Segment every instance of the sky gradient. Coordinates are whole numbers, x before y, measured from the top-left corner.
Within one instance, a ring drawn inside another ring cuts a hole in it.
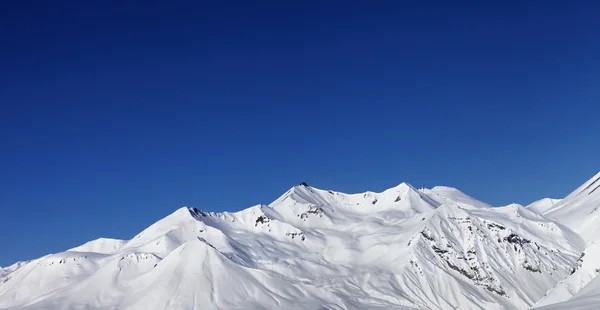
[[[499,1],[492,3],[449,1],[383,1],[379,3],[262,1],[260,5],[239,1],[171,2],[161,5],[122,1],[45,3],[30,1],[5,1],[0,4],[0,178],[0,266],[65,250],[99,237],[128,238],[184,204],[211,211],[235,211],[260,203],[268,203],[302,180],[314,186],[346,192],[380,191],[405,181],[419,188],[447,184],[490,204],[529,203],[542,197],[563,197],[597,172],[600,149],[600,22],[598,1]]]

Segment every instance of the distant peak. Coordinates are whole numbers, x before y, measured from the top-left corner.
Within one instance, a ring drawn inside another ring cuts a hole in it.
[[[459,192],[461,191],[457,189],[452,187],[446,186],[436,186],[431,189],[433,191],[454,191]]]
[[[403,182],[398,185],[395,187],[408,188],[417,190],[416,189],[416,188],[409,183],[405,182]]]
[[[322,195],[325,191],[309,186],[306,182],[302,182],[291,188],[278,198],[269,205],[270,206],[275,205],[281,203],[286,200],[290,199],[297,202],[304,203],[319,204],[323,203]]]
[[[523,206],[523,205],[516,203],[510,203],[510,204],[502,206],[499,206],[499,208],[522,208]]]
[[[315,190],[319,190],[315,188],[310,186],[306,183],[303,182],[293,187],[287,192],[293,193],[296,192],[309,192]]]
[[[313,192],[316,191],[322,191],[322,190],[311,186],[306,182],[301,182],[296,185],[290,188],[284,195],[286,194],[295,193]]]
[[[386,190],[383,192],[395,191],[395,192],[411,190],[413,191],[417,191],[417,189],[409,183],[403,182],[396,186]]]

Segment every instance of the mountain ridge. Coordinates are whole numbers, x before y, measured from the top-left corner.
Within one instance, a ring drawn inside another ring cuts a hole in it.
[[[319,189],[301,182],[267,205],[258,205],[236,212],[210,212],[183,206],[128,240],[100,238],[63,252],[0,269],[0,309],[82,308],[97,309],[111,308],[144,309],[154,306],[166,309],[192,308],[200,305],[207,309],[270,309],[283,307],[290,309],[526,309],[544,300],[547,294],[579,271],[573,272],[586,248],[586,242],[566,224],[545,216],[541,209],[554,212],[556,205],[569,207],[574,198],[543,202],[538,209],[514,204],[495,208],[450,187],[416,188],[405,182],[384,191],[351,194]],[[582,185],[580,194],[594,190]],[[582,270],[590,269],[585,261]]]

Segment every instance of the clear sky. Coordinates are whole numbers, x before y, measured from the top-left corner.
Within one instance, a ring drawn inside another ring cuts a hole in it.
[[[271,1],[212,1],[166,2],[162,5],[121,1],[75,1],[71,2],[1,1],[0,7],[0,266],[60,251],[99,237],[128,238],[185,204],[212,211],[235,211],[260,203],[269,203],[298,182],[305,181],[314,186],[346,192],[380,191],[405,181],[417,186],[450,185],[491,204],[529,203],[542,197],[563,197],[598,171],[600,150],[600,1],[362,1]]]

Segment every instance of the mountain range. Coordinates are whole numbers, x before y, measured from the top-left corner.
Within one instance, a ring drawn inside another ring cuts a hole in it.
[[[183,207],[153,224],[129,240],[101,238],[62,252],[0,268],[0,309],[337,309],[600,309],[600,191],[600,172],[563,199],[544,198],[527,206],[515,204],[495,208],[451,187],[416,188],[405,182],[379,193],[371,192],[351,194],[319,189],[304,183],[295,186],[268,205],[256,205],[238,212],[208,212],[194,208]]]

